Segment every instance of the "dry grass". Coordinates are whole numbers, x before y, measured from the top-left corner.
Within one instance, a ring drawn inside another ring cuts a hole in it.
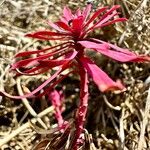
[[[104,59],[99,60],[99,56],[92,56],[96,58],[99,65],[114,78],[118,78],[122,79],[128,89],[123,93],[113,93],[101,94],[91,83],[90,90],[91,94],[86,124],[86,128],[89,132],[85,131],[86,139],[86,145],[81,149],[117,150],[115,149],[126,150],[146,150],[150,149],[150,80],[150,64],[118,64],[112,61]],[[16,79],[13,72],[9,70],[10,65],[13,61],[13,55],[19,51],[24,51],[30,49],[56,44],[52,42],[41,42],[24,37],[24,34],[33,31],[40,29],[49,28],[44,21],[49,19],[56,20],[62,11],[63,6],[67,4],[74,9],[80,6],[85,6],[86,1],[60,0],[7,0],[1,0],[0,3],[0,82],[0,88],[14,95],[18,95],[33,89],[50,76],[49,74],[39,75],[35,77],[21,77]],[[53,109],[44,96],[41,100],[37,99],[30,101],[26,99],[18,100],[11,100],[5,97],[0,97],[0,148],[3,150],[31,150],[40,141],[45,138],[44,142],[39,146],[44,146],[48,144],[53,145],[56,147],[61,143],[61,140],[67,140],[55,130],[57,125],[53,116]],[[138,53],[146,54],[150,54],[150,20],[149,16],[150,12],[150,0],[105,0],[94,2],[94,7],[106,5],[120,4],[122,7],[122,14],[130,19],[124,24],[117,24],[101,31],[101,38],[118,44],[123,47],[127,47]],[[67,91],[65,92],[66,98],[64,105],[64,117],[68,120],[72,119],[76,108],[78,96],[78,84],[73,84],[77,81],[76,77],[72,77],[61,85]],[[98,36],[96,32],[94,36]],[[68,135],[66,130],[66,135]],[[49,147],[48,149],[53,149]]]

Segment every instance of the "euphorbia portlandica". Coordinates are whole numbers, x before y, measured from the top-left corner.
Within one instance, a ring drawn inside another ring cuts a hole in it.
[[[74,141],[73,142],[73,148],[74,150],[78,149],[80,141],[81,141],[80,136],[83,130],[84,123],[86,115],[88,103],[88,77],[91,77],[101,92],[105,92],[111,90],[123,90],[124,88],[120,81],[114,81],[92,61],[85,53],[87,48],[111,58],[120,62],[137,62],[150,61],[150,57],[146,56],[139,56],[132,52],[127,49],[124,49],[114,45],[95,38],[88,38],[88,34],[96,29],[100,29],[104,27],[115,23],[116,22],[122,22],[127,20],[124,18],[120,18],[117,11],[121,6],[115,5],[110,9],[107,7],[100,8],[96,11],[90,15],[92,4],[88,4],[82,12],[79,8],[74,14],[68,7],[64,7],[63,14],[59,21],[53,23],[48,21],[49,26],[51,26],[55,31],[46,30],[28,34],[25,36],[35,38],[41,40],[59,40],[60,42],[58,45],[49,47],[41,50],[22,52],[16,54],[16,58],[30,56],[34,54],[35,57],[28,58],[21,60],[17,62],[12,65],[12,69],[16,70],[19,75],[35,75],[43,73],[55,67],[59,68],[53,75],[32,92],[28,94],[21,96],[12,96],[4,92],[0,92],[8,96],[15,99],[19,99],[25,97],[30,97],[34,95],[38,92],[43,89],[45,91],[39,95],[47,94],[56,85],[60,82],[71,73],[77,73],[80,77],[80,98],[77,117],[75,123],[76,128]],[[69,68],[70,72],[64,75],[60,74],[64,71]],[[46,87],[49,84],[50,82],[50,86]]]

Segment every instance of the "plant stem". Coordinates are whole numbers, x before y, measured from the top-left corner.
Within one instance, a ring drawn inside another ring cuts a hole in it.
[[[83,130],[84,126],[85,119],[87,111],[88,101],[88,78],[86,70],[81,66],[80,65],[82,63],[79,63],[80,81],[81,81],[80,84],[80,101],[79,105],[78,112],[75,124],[76,128],[75,137],[73,142],[73,146],[74,150],[77,150],[81,140],[80,137],[81,134]]]

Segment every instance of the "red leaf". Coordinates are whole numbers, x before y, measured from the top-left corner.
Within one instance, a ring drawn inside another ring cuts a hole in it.
[[[110,9],[101,17],[100,21],[102,21],[104,19],[109,15],[119,8],[120,8],[120,5],[115,5]]]
[[[131,61],[133,62],[137,62],[150,61],[150,56],[138,55],[133,52],[128,50],[129,49],[121,48],[119,47],[110,43],[109,43],[96,39],[93,38],[91,39],[97,42],[100,42],[104,44],[107,44],[112,50],[120,52],[133,57]]]
[[[111,19],[115,16],[119,14],[116,12],[115,13],[111,13],[113,14],[107,16],[107,17],[102,20],[98,21],[94,26],[93,28],[98,28]]]
[[[82,12],[84,22],[85,20],[86,22],[86,20],[88,17],[90,13],[92,6],[91,4],[88,4],[84,10]]]
[[[61,21],[56,22],[54,23],[63,29],[66,30],[70,32],[72,32],[72,29],[69,27],[70,26],[65,23]]]
[[[108,8],[106,7],[102,7],[104,8],[101,8],[95,12],[92,16],[87,22],[84,26],[84,28],[88,26],[89,24],[95,20],[95,18],[96,18],[103,12]]]
[[[76,55],[77,55],[77,51],[72,51],[74,52],[69,52],[66,56],[66,58],[61,60],[40,60],[38,61],[40,65],[41,66],[51,68],[62,65],[69,62],[69,61],[73,60]]]
[[[42,52],[48,51],[48,50],[52,49],[52,47],[48,47],[50,48],[46,48],[41,50],[31,50],[23,52],[20,52],[15,55],[15,57],[23,57],[28,56],[34,54],[38,54]]]
[[[113,24],[117,22],[123,22],[128,20],[125,18],[118,18],[116,19],[115,19],[111,21],[110,21],[98,26],[99,27],[95,27],[95,28],[99,28]]]
[[[101,43],[103,44],[94,43],[96,42],[86,41],[80,41],[79,43],[83,46],[87,48],[91,48],[98,52],[99,52],[104,55],[116,60],[122,62],[134,62],[147,61],[145,60],[150,61],[150,57],[144,56],[139,56],[134,53],[129,51],[126,49],[114,49],[114,50],[110,48],[115,48],[115,46],[111,46],[113,45],[105,42]]]
[[[53,67],[64,65],[68,63],[69,63],[69,61],[73,60],[77,54],[79,52],[75,51],[71,51],[73,52],[68,52],[65,54],[65,58],[61,60],[36,60],[35,59],[35,63],[39,64],[35,67],[30,69],[25,69],[27,70],[23,71],[18,70],[18,67],[16,70],[19,74],[20,75],[26,75],[30,76],[35,75],[46,72],[47,71],[50,69],[55,68]],[[33,64],[34,62],[33,60],[32,62],[29,62],[32,64],[27,63],[29,64],[26,64],[26,68],[28,66],[35,65]],[[22,65],[23,67],[23,64]]]
[[[48,31],[40,31],[35,33],[29,34],[24,35],[26,36],[34,38],[37,38],[43,40],[60,40],[65,38],[67,38],[65,37],[70,35],[66,33],[60,33]]]
[[[104,50],[107,50],[105,49],[109,48],[108,44],[98,44],[94,42],[88,41],[81,41],[77,42],[79,43],[86,48],[93,48],[97,49],[100,48]]]
[[[50,21],[47,22],[48,24],[49,25],[54,29],[62,33],[66,33],[66,31],[62,30],[59,26],[54,23]]]
[[[80,59],[83,66],[84,66],[88,73],[91,77],[95,83],[98,87],[100,91],[104,92],[110,90],[123,90],[124,88],[124,86],[119,82],[115,82],[104,72],[95,64],[88,58],[83,57]]]
[[[69,20],[73,19],[73,15],[71,11],[68,7],[64,7],[63,11],[63,15],[67,21],[71,21]]]
[[[117,20],[116,18],[116,21],[112,22],[111,20],[108,24],[107,21],[108,21],[112,18],[118,14],[115,10],[121,7],[118,5],[116,5],[114,6],[100,18],[98,22],[96,22],[93,26],[89,28],[86,32],[88,32],[94,29],[99,28],[99,27],[108,25],[112,24],[116,22],[125,21],[125,19],[121,20]],[[104,24],[106,25],[103,25]]]
[[[53,80],[63,71],[68,68],[68,65],[70,64],[66,64],[64,65],[57,71],[48,79],[37,88],[31,92],[27,94],[20,96],[13,96],[9,94],[4,91],[0,91],[0,94],[2,94],[8,97],[13,99],[17,99],[28,98],[34,96],[34,94],[35,94],[41,90],[42,89]]]
[[[23,57],[28,56],[32,54],[38,54],[42,52],[45,52],[50,50],[61,46],[65,46],[66,44],[70,44],[67,46],[71,45],[72,42],[66,42],[52,47],[44,48],[46,49],[36,50],[31,50],[24,52],[20,52],[15,55],[15,57]]]
[[[117,46],[112,44],[98,39],[93,38],[89,39],[97,43],[98,44],[105,44],[109,47],[110,47],[115,50],[121,52],[125,53],[129,55],[130,55],[134,52],[132,52],[127,49],[121,48]]]
[[[72,71],[64,75],[50,85],[48,88],[44,89],[44,92],[43,92],[36,96],[38,97],[42,97],[44,95],[48,94],[49,92],[50,91],[58,84],[68,76],[69,74],[74,73],[77,71]]]
[[[10,69],[14,69],[26,66],[28,65],[29,68],[29,63],[31,66],[33,61],[34,62],[40,60],[46,59],[49,58],[49,57],[59,53],[63,51],[64,51],[65,48],[68,48],[68,44],[67,46],[65,46],[61,48],[46,54],[44,54],[40,56],[35,58],[31,58],[19,61],[14,64],[12,64],[12,68]]]
[[[79,7],[76,11],[75,16],[76,14],[76,18],[77,17],[81,16],[81,11]]]

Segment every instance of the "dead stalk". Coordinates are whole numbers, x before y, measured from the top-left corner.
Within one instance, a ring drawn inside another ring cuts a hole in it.
[[[29,127],[30,127],[30,122],[28,122],[19,127],[10,134],[6,136],[2,139],[0,141],[0,147],[11,140],[13,138],[19,134],[21,132]],[[54,109],[51,105],[51,107],[49,107],[41,112],[36,116],[37,117],[30,120],[32,123],[33,123],[37,122],[38,118],[40,118],[48,114],[49,113],[54,111]]]
[[[37,113],[35,111],[31,106],[26,98],[22,98],[22,101],[25,106],[29,112],[33,117],[37,117]],[[16,83],[17,81],[17,86],[18,92],[20,96],[23,95],[24,95],[24,94],[21,87],[20,78],[17,78]],[[47,127],[43,121],[42,122],[41,118],[37,118],[37,120],[44,129],[47,129]]]
[[[108,107],[114,110],[120,111],[122,109],[118,106],[114,106],[111,104],[109,102],[105,95],[103,97],[104,101]]]
[[[123,120],[124,122],[125,108],[122,109],[121,117],[119,122],[120,126],[119,131],[120,145],[120,150],[123,150],[125,145],[124,140],[125,142],[125,137],[124,128],[124,124]]]
[[[148,94],[146,101],[145,111],[143,116],[143,120],[141,124],[141,128],[139,140],[138,146],[138,150],[142,150],[143,149],[144,141],[145,143],[145,138],[144,137],[146,128],[148,121],[149,114],[150,108],[150,89],[149,87]]]

